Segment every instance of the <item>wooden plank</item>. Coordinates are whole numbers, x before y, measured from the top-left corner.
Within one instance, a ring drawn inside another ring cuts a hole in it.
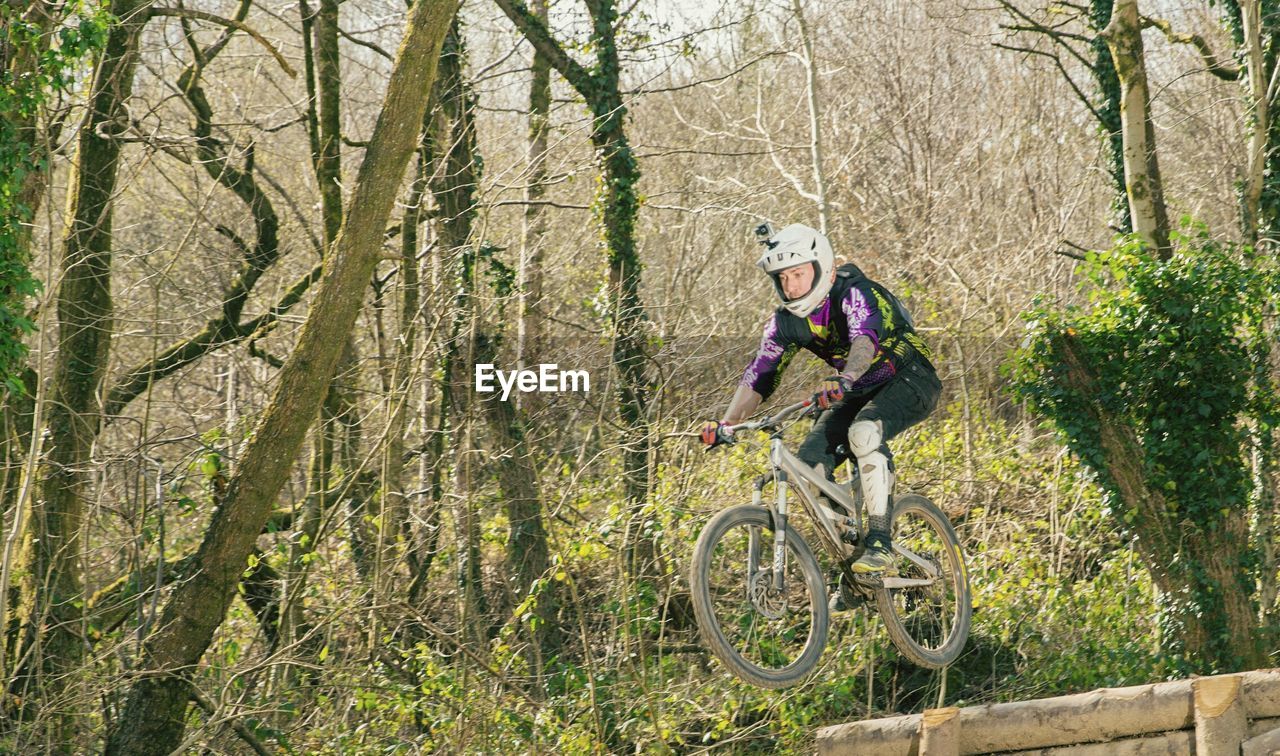
[[[1241,695],[1242,680],[1239,674],[1196,679],[1192,683],[1194,698],[1196,754],[1238,754],[1246,732],[1246,717]]]
[[[1280,729],[1280,718],[1267,718],[1265,719],[1256,719],[1250,720],[1247,730],[1247,737],[1251,738],[1276,729]]]
[[[1244,742],[1242,746],[1242,756],[1274,756],[1280,753],[1280,727],[1257,735]]]
[[[1175,731],[1190,730],[1195,726],[1194,696],[1191,679],[1097,691],[1047,699],[961,708],[959,718],[961,754],[1042,749],[1093,742],[1100,743]],[[818,731],[819,753],[842,754],[866,753],[905,756],[919,752],[921,714],[833,726]],[[1239,674],[1242,705],[1247,717],[1264,719],[1280,717],[1280,670],[1261,670]]]
[[[856,722],[822,728],[818,731],[815,745],[820,756],[859,756],[863,754],[870,756],[917,756],[921,715],[917,714],[889,718]]]
[[[1064,746],[1007,753],[1001,756],[1184,756],[1195,753],[1195,738],[1193,730],[1181,730],[1145,737],[1124,739],[1111,742]]]
[[[959,756],[960,752],[959,710],[956,706],[938,709],[926,710],[922,716],[920,736],[920,756]]]

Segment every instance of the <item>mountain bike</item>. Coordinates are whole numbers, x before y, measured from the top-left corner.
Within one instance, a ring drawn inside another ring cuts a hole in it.
[[[861,489],[856,469],[846,485],[838,484],[802,461],[784,446],[783,432],[797,421],[817,413],[816,396],[787,407],[772,416],[723,429],[732,440],[745,431],[768,432],[770,471],[754,481],[752,503],[723,509],[706,524],[697,541],[690,568],[692,601],[701,637],[713,653],[740,679],[765,688],[783,688],[801,681],[814,669],[826,645],[829,623],[828,593],[824,573],[809,543],[789,520],[788,490],[795,492],[814,525],[809,529],[833,559],[839,579],[836,588],[844,605],[875,605],[894,644],[905,657],[921,667],[939,669],[953,662],[963,650],[969,633],[972,610],[964,557],[955,532],[945,513],[923,496],[910,494],[894,497],[891,521],[894,565],[879,576],[856,575],[850,568],[862,552],[866,534],[863,526]],[[765,499],[763,490],[771,483],[776,487],[772,503]]]

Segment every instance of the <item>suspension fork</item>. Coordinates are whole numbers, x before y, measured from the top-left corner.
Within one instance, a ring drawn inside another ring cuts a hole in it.
[[[786,546],[785,542],[787,523],[787,473],[783,470],[777,470],[775,474],[775,483],[776,499],[775,510],[772,585],[773,591],[782,592],[784,585],[784,576],[786,560]]]
[[[749,530],[748,565],[748,594],[750,594],[751,582],[759,571],[760,563],[760,529],[752,526]],[[770,482],[774,480],[775,471],[771,471],[756,478],[753,483],[752,505],[759,507],[763,507],[763,489]],[[769,508],[771,522],[776,520],[773,509]]]
[[[772,560],[771,589],[781,593],[785,588],[784,578],[786,562],[786,532],[788,512],[787,492],[788,474],[779,464],[782,441],[780,435],[773,435],[771,439],[771,449],[770,458],[772,465],[771,471],[755,479],[753,486],[753,506],[763,506],[763,488],[771,481],[775,483],[775,503],[770,512],[774,532]],[[748,576],[754,576],[759,569],[760,540],[758,530],[753,528],[750,532],[748,554]]]
[[[783,591],[786,557],[787,497],[788,472],[779,465],[780,452],[782,448],[782,441],[779,434],[774,434],[771,438],[771,447],[770,458],[773,465],[776,499],[774,515],[774,532],[772,580],[772,589],[779,592]]]

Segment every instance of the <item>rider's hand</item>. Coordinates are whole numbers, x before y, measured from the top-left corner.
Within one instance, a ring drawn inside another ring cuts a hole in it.
[[[816,396],[818,406],[824,410],[829,409],[835,402],[839,401],[843,398],[845,389],[842,381],[835,377],[823,380],[820,384]]]
[[[710,448],[731,442],[731,437],[725,431],[725,423],[718,421],[707,421],[702,427],[700,435],[700,440]]]

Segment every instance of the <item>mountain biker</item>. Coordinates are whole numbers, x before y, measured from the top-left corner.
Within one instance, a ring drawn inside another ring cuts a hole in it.
[[[704,424],[700,439],[710,447],[728,441],[723,427],[743,422],[774,392],[787,365],[800,347],[810,350],[838,372],[818,385],[818,406],[823,410],[796,455],[832,481],[838,447],[846,443],[859,465],[862,494],[868,508],[869,526],[864,553],[851,567],[859,574],[882,574],[891,564],[890,519],[895,470],[887,441],[927,417],[935,408],[942,388],[925,345],[915,332],[910,317],[897,298],[850,263],[835,267],[832,248],[825,235],[803,224],[791,224],[775,234],[767,223],[756,230],[766,248],[756,264],[769,276],[782,303],[766,323],[759,350],[744,374],[722,419]]]

